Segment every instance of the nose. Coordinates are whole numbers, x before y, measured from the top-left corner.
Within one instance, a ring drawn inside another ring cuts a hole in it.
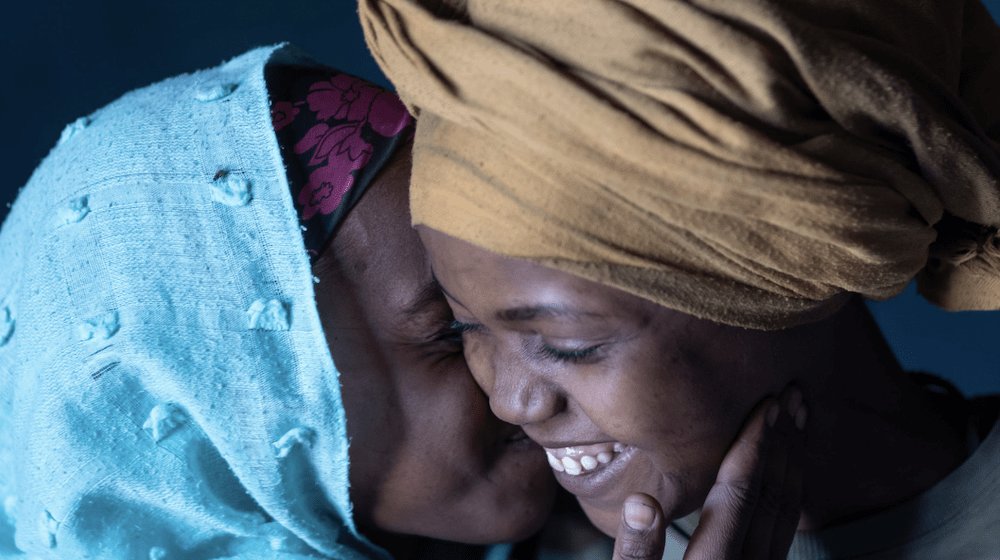
[[[524,425],[545,421],[561,413],[566,407],[565,397],[558,387],[523,361],[508,355],[504,357],[495,356],[493,362],[493,379],[492,388],[488,391],[491,409],[497,417],[511,424]]]

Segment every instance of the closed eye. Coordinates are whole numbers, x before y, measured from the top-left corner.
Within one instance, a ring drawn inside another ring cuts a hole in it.
[[[435,331],[432,336],[414,342],[414,345],[421,349],[422,353],[433,360],[436,365],[447,360],[460,359],[464,360],[464,349],[462,337],[462,330],[454,327],[452,322],[446,322]]]
[[[481,325],[476,324],[464,323],[456,320],[451,322],[447,328],[442,331],[442,335],[449,338],[441,338],[444,340],[450,340],[458,342],[462,342],[462,335],[468,332],[472,332],[480,329]]]
[[[573,350],[563,350],[555,348],[544,343],[540,348],[540,352],[545,358],[560,362],[577,363],[583,362],[593,357],[600,347],[599,345],[581,349]]]

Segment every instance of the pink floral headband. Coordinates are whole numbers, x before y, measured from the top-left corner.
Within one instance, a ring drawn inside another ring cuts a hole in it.
[[[413,137],[414,120],[394,93],[362,79],[333,70],[294,66],[281,66],[268,70],[268,86],[273,99],[283,99],[272,103],[272,121],[288,172],[289,182],[299,215],[307,250],[312,260],[316,258],[341,220],[350,210],[392,154]]]

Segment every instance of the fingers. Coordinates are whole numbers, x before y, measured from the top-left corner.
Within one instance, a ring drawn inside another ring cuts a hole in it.
[[[771,429],[767,431],[767,451],[757,505],[748,529],[744,546],[744,556],[749,559],[785,559],[800,517],[802,490],[802,456],[804,452],[804,429],[798,429],[800,420],[803,427],[808,414],[802,400],[802,393],[796,387],[785,390],[779,398],[781,409]]]
[[[624,503],[614,548],[613,560],[658,560],[662,557],[665,543],[665,522],[661,507],[657,501],[648,495],[638,493],[629,496]]]
[[[778,404],[774,398],[768,398],[755,408],[721,465],[715,484],[710,491],[702,510],[698,526],[689,543],[684,560],[709,560],[742,559],[743,544],[757,504],[757,495],[763,474],[766,451],[766,417],[774,417],[773,409]]]
[[[802,492],[801,462],[804,451],[804,426],[807,414],[798,388],[788,387],[777,399],[769,398],[759,404],[750,416],[743,429],[724,459],[713,487],[704,505],[699,525],[689,544],[685,559],[692,560],[744,559],[748,560],[785,559],[800,515]]]

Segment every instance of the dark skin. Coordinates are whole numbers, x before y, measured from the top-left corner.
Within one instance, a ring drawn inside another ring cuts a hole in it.
[[[529,436],[550,449],[607,441],[625,444],[629,461],[613,483],[585,489],[577,496],[593,523],[612,536],[618,528],[620,506],[630,493],[640,491],[655,497],[669,519],[678,518],[707,504],[725,456],[761,401],[792,384],[798,387],[809,406],[808,444],[802,460],[804,495],[798,530],[815,530],[898,503],[925,491],[957,467],[966,456],[960,435],[917,385],[902,371],[860,299],[855,298],[830,317],[809,325],[778,331],[753,331],[706,321],[659,306],[642,298],[537,264],[499,256],[429,228],[418,226],[436,274],[465,333],[465,352],[471,370],[500,418],[521,425]],[[557,472],[559,482],[573,486],[573,478]]]
[[[486,399],[466,368],[459,339],[450,328],[450,310],[433,282],[420,240],[410,225],[408,207],[409,151],[404,150],[384,169],[345,220],[315,266],[317,304],[331,353],[339,371],[351,448],[350,482],[354,516],[364,534],[400,558],[411,549],[406,534],[469,543],[488,543],[522,539],[538,530],[548,516],[556,487],[540,450],[516,427],[498,420],[490,411]]]
[[[409,149],[404,149],[388,164],[344,222],[314,267],[317,303],[332,355],[339,371],[351,445],[351,491],[355,520],[364,535],[399,559],[419,557],[421,536],[470,543],[502,542],[523,539],[541,528],[550,510],[554,486],[543,452],[514,426],[500,421],[489,409],[487,398],[468,371],[451,311],[433,276],[419,237],[408,221]],[[688,558],[718,559],[727,549],[765,551],[786,546],[794,527],[787,512],[797,510],[799,484],[792,466],[801,437],[786,409],[772,429],[765,422],[765,413],[775,400],[766,398],[751,416],[723,462],[711,512],[688,549]],[[618,508],[614,560],[653,560],[661,558],[667,520],[655,498],[636,493],[626,500],[639,508]],[[775,510],[762,506],[761,495],[774,492],[783,506]]]

